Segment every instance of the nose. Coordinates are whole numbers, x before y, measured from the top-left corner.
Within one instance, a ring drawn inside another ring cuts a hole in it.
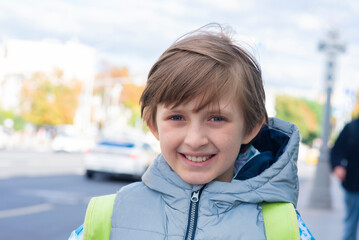
[[[199,149],[207,144],[208,144],[209,140],[207,134],[207,132],[203,126],[202,127],[200,123],[193,123],[184,131],[186,131],[185,136],[184,143],[190,147],[194,150]]]

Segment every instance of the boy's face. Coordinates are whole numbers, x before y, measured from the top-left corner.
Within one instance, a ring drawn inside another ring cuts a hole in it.
[[[247,136],[244,136],[244,121],[238,105],[233,99],[221,99],[218,104],[213,104],[205,107],[198,112],[193,111],[197,102],[197,98],[186,104],[182,104],[172,109],[161,104],[157,105],[157,113],[156,117],[157,131],[150,125],[151,131],[160,142],[161,151],[168,164],[183,180],[191,184],[204,184],[214,180],[228,182],[232,180],[234,173],[234,163],[239,152],[241,144],[248,143],[258,132],[260,126]]]

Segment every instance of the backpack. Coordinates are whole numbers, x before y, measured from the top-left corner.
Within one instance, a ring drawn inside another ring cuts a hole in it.
[[[282,202],[268,202],[262,203],[262,207],[266,236],[266,240],[300,240],[299,229],[296,212],[293,205],[294,204]],[[85,218],[84,227],[83,240],[109,240],[111,229],[111,219],[114,201],[116,197],[116,194],[111,194],[92,198],[87,209]]]

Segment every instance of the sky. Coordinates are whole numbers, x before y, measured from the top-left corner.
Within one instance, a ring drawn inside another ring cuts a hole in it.
[[[257,59],[262,68],[265,87],[281,89],[295,89],[310,96],[315,96],[324,90],[325,62],[325,53],[318,51],[318,44],[326,35],[329,29],[339,30],[340,40],[346,47],[345,53],[339,55],[336,71],[335,91],[359,90],[359,0],[295,0],[291,1],[279,0],[134,0],[129,1],[117,0],[105,0],[101,1],[89,0],[46,0],[0,0],[0,43],[10,38],[32,40],[56,39],[63,42],[76,40],[97,50],[99,67],[104,62],[119,66],[127,66],[131,74],[145,80],[150,68],[162,53],[167,48],[179,37],[186,33],[209,23],[216,22],[233,29],[233,36],[236,41],[250,51]]]

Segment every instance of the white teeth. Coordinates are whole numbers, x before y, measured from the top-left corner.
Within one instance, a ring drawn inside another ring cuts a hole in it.
[[[211,156],[203,157],[197,157],[193,156],[185,155],[186,158],[191,161],[196,162],[203,162],[209,159],[210,157]]]

